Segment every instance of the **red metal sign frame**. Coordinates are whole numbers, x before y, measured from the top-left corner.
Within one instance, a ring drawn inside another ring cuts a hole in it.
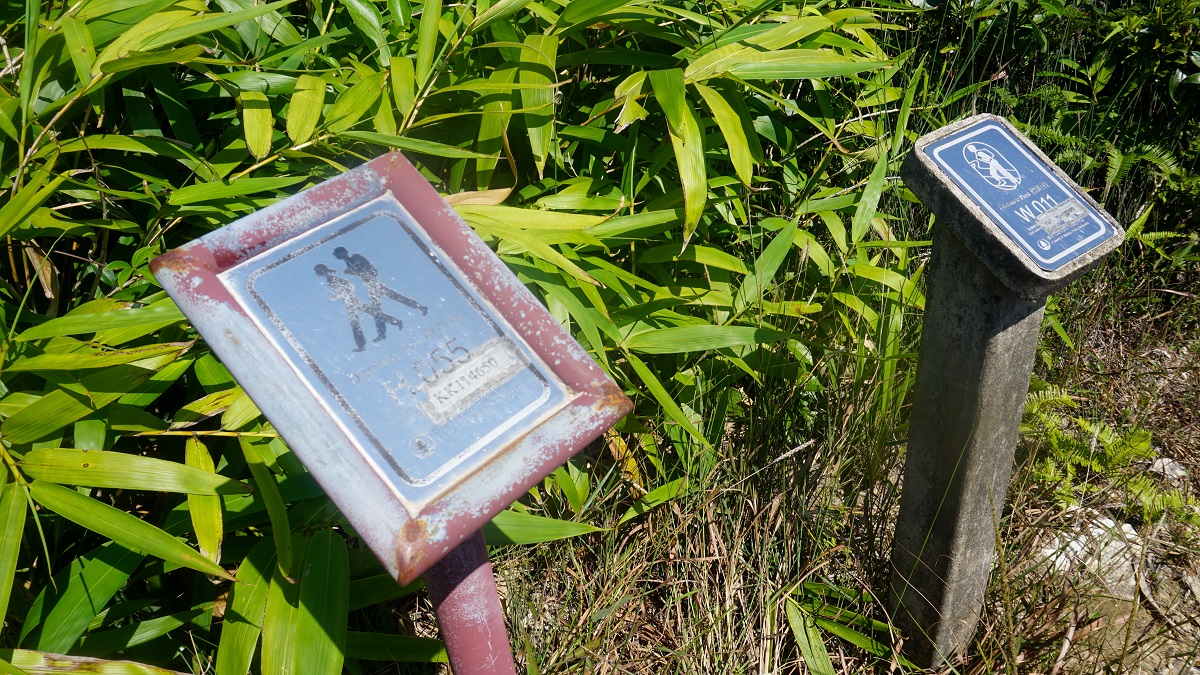
[[[151,271],[197,329],[390,572],[402,584],[409,583],[630,411],[633,406],[623,392],[402,155],[395,151],[251,215],[153,260]],[[523,436],[499,449],[490,449],[487,463],[423,506],[406,505],[384,479],[357,455],[344,431],[334,425],[296,371],[255,324],[218,275],[352,210],[379,199],[397,199],[440,250],[446,263],[455,265],[574,395],[570,402]]]

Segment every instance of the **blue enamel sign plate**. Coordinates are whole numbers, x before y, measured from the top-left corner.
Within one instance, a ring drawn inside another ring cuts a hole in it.
[[[454,266],[444,264],[436,247],[396,200],[377,200],[218,275],[262,331],[287,355],[309,388],[377,470],[401,486],[407,499],[420,504],[488,460],[484,447],[501,446],[565,405],[569,398],[567,390],[528,345],[502,321],[493,320],[488,304]]]
[[[993,121],[985,120],[924,147],[924,153],[960,188],[1042,269],[1053,272],[1111,238],[1115,232],[1104,217],[1073,189],[1067,185],[1018,138],[1006,128]]]

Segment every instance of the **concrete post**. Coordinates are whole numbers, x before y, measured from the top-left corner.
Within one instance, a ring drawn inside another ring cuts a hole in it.
[[[995,556],[995,534],[1007,490],[1047,294],[1076,278],[1120,243],[1122,228],[1043,154],[1001,118],[985,115],[964,120],[921,138],[902,168],[905,183],[937,215],[902,494],[893,550],[892,602],[895,620],[907,637],[905,653],[918,666],[934,667],[966,648],[974,634]]]

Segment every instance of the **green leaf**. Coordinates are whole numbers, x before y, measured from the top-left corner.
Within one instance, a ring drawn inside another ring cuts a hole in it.
[[[658,487],[636,500],[620,519],[619,524],[622,524],[662,504],[670,501],[683,494],[687,488],[687,477],[680,478]]]
[[[322,78],[308,74],[301,74],[297,80],[295,89],[289,105],[287,119],[287,134],[294,144],[302,144],[310,139],[319,121],[324,104],[326,89],[326,83]]]
[[[65,40],[67,49],[76,71],[77,77],[80,83],[87,83],[92,79],[91,70],[96,54],[91,34],[84,21],[66,15],[59,21]]]
[[[27,497],[24,487],[16,483],[10,483],[0,488],[0,617],[6,616],[13,583],[16,579],[17,561],[22,542],[26,515]]]
[[[189,45],[180,48],[163,52],[144,53],[134,51],[123,57],[106,61],[100,67],[102,74],[109,75],[134,70],[138,70],[164,64],[185,64],[195,61],[207,52],[202,45]]]
[[[529,5],[532,0],[500,0],[475,17],[468,29],[468,33],[478,32],[493,22],[500,21],[505,19]]]
[[[340,138],[362,141],[415,153],[441,157],[474,159],[483,158],[489,158],[489,156],[434,141],[362,131],[348,131],[338,134]]]
[[[667,415],[684,429],[691,436],[704,447],[711,447],[710,443],[688,418],[666,390],[651,369],[635,355],[626,350],[625,354],[630,364],[651,394],[663,408]]]
[[[416,90],[415,71],[412,59],[408,57],[392,57],[390,70],[391,84],[396,110],[403,119],[407,119],[413,109],[415,101]]]
[[[141,46],[141,50],[146,51],[181,41],[185,39],[231,26],[272,12],[289,4],[295,0],[280,0],[269,4],[229,13],[214,13],[203,18],[197,18],[147,38],[147,42]]]
[[[217,496],[188,493],[188,509],[201,554],[219,565],[224,530],[221,499]],[[216,477],[215,467],[209,451],[197,437],[193,436],[185,441],[185,462],[187,467]]]
[[[164,531],[107,504],[55,484],[35,479],[30,485],[30,494],[37,503],[69,520],[109,538],[124,546],[153,555],[169,562],[214,576],[233,579],[225,570]]]
[[[113,451],[85,450],[54,448],[41,448],[28,452],[20,463],[23,471],[31,477],[45,481],[82,486],[172,492],[200,495],[244,494],[250,491],[248,485],[220,475],[167,460]]]
[[[216,659],[216,673],[245,674],[250,668],[263,624],[268,592],[273,568],[274,545],[271,540],[265,539],[258,542],[239,566],[236,576],[236,583],[231,586],[227,609],[223,621]]]
[[[790,333],[773,329],[746,326],[700,325],[655,329],[635,334],[627,340],[626,345],[629,349],[650,354],[667,354],[706,351],[733,347],[750,346],[783,340],[792,337]]]
[[[43,590],[22,626],[22,642],[35,627],[40,626],[34,645],[39,649],[57,653],[67,652],[83,633],[96,615],[103,609],[141,563],[145,555],[109,541],[91,552],[72,561],[67,568],[54,575],[55,585]]]
[[[150,641],[188,624],[213,607],[210,602],[208,608],[200,607],[169,615],[132,623],[108,630],[89,634],[83,637],[73,651],[90,656],[106,656]]]
[[[600,528],[584,523],[554,519],[511,510],[505,510],[496,515],[483,529],[485,539],[489,545],[530,544],[569,538],[600,531]]]
[[[278,190],[306,180],[307,176],[273,176],[269,177],[239,178],[239,179],[190,185],[174,191],[168,199],[168,203],[178,206],[245,196],[261,192]]]
[[[255,442],[244,436],[239,436],[239,443],[258,489],[258,493],[262,498],[266,506],[272,527],[273,535],[276,546],[276,558],[279,566],[288,578],[292,576],[293,544],[287,511],[277,483],[271,475],[262,451]]]
[[[273,567],[266,599],[262,628],[261,672],[276,675],[290,675],[303,674],[305,669],[297,666],[295,658],[297,637],[296,628],[298,621],[299,584],[289,581],[281,570],[281,566],[277,564]]]
[[[448,663],[449,659],[442,642],[436,639],[390,634],[355,632],[351,631],[346,634],[346,657],[350,659],[412,663]]]
[[[112,310],[94,313],[72,314],[50,320],[26,330],[16,338],[21,341],[27,341],[57,336],[83,334],[116,328],[145,327],[155,329],[168,326],[186,319],[172,300],[166,299],[147,306],[137,308]]]
[[[594,22],[598,17],[630,4],[631,0],[572,0],[560,16],[558,22],[558,27],[566,27],[578,24],[588,25]]]
[[[336,134],[351,128],[363,117],[382,94],[383,83],[388,74],[384,71],[367,76],[342,93],[331,107],[326,115],[326,125],[329,131]]]
[[[886,183],[886,176],[888,161],[888,153],[881,153],[869,177],[852,220],[851,234],[852,242],[856,244],[864,238],[870,226],[871,221],[875,214],[881,196]]]
[[[138,387],[158,369],[165,366],[174,359],[173,353],[132,364],[116,366],[83,376],[80,380],[84,393],[57,389],[42,397],[6,419],[0,427],[0,432],[9,443],[20,443],[36,441],[100,409]]]
[[[345,541],[332,530],[322,530],[313,534],[306,547],[303,578],[300,582],[296,632],[296,661],[298,670],[316,673],[341,673],[343,663],[347,629],[349,593],[349,564]]]
[[[266,95],[257,91],[243,91],[240,96],[241,100],[244,131],[248,149],[255,158],[260,160],[270,154],[273,131],[273,117],[270,105]]]
[[[704,134],[699,121],[688,103],[685,92],[683,71],[676,69],[651,71],[649,76],[655,96],[666,115],[670,137],[679,169],[684,195],[685,209],[684,248],[692,236],[704,211],[707,200],[707,183],[703,141]]]
[[[730,159],[741,182],[749,186],[753,178],[753,157],[742,120],[726,100],[716,90],[697,83],[693,86],[699,92],[711,111],[726,142],[730,155]]]
[[[849,75],[882,68],[890,64],[885,61],[876,61],[844,56],[832,50],[796,49],[762,52],[746,49],[731,60],[724,72],[748,80],[806,79],[823,78]]]
[[[523,87],[519,90],[531,148],[539,178],[543,175],[553,136],[554,106],[555,91],[552,86],[557,81],[555,64],[559,44],[557,35],[532,34],[525,37],[524,44],[527,48],[521,51],[518,81]]]
[[[5,369],[9,372],[20,372],[65,370],[72,371],[104,368],[131,363],[165,355],[176,356],[190,344],[167,343],[150,345],[122,350],[96,351],[83,351],[68,353],[47,353],[20,359],[9,364]]]
[[[777,272],[793,246],[795,233],[798,227],[798,220],[792,220],[778,232],[755,262],[754,269],[743,281],[734,300],[735,311],[742,312],[754,302],[763,299]]]
[[[56,193],[61,184],[66,180],[66,175],[61,175],[56,177],[47,184],[46,179],[48,174],[40,171],[34,173],[30,181],[4,204],[0,208],[0,237],[6,235],[14,228],[23,224],[36,209],[42,206],[46,200]]]
[[[864,263],[849,266],[848,271],[857,277],[871,280],[895,291],[899,294],[903,303],[923,310],[925,305],[925,298],[915,283],[896,271]]]
[[[13,664],[25,669],[26,675],[49,675],[61,673],[108,675],[184,675],[175,671],[129,661],[110,661],[81,656],[77,656],[19,649],[10,651]],[[10,655],[1,650],[0,654]]]
[[[373,3],[369,0],[340,0],[347,8],[356,27],[373,42],[377,50],[380,63],[384,68],[388,67],[391,58],[387,43],[387,34],[383,28],[383,17]]]
[[[415,70],[418,88],[424,88],[427,84],[432,68],[442,11],[442,0],[424,0],[423,7],[418,29]]]
[[[29,675],[27,672],[18,668],[4,658],[0,658],[0,675]],[[9,658],[13,658],[12,654],[7,653],[12,650],[0,650],[0,656],[5,656]]]
[[[785,602],[785,608],[788,621],[795,637],[803,660],[809,671],[815,675],[836,675],[836,671],[832,663],[830,656],[818,629],[814,617],[800,608],[794,600],[787,598]]]

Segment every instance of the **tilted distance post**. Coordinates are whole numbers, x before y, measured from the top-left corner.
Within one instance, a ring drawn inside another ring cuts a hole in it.
[[[583,349],[400,153],[391,153],[237,221],[155,259],[150,266],[160,282],[398,583],[408,584],[424,573],[455,675],[512,675],[515,670],[481,527],[630,411],[632,404]]]
[[[917,665],[933,667],[964,649],[974,634],[995,555],[995,534],[1005,498],[1047,296],[1078,277],[1119,245],[1125,234],[1117,222],[1037,148],[1001,117],[979,114],[920,138],[900,170],[905,183],[936,216],[929,280],[903,486],[892,559],[894,618],[908,636],[906,652]]]

